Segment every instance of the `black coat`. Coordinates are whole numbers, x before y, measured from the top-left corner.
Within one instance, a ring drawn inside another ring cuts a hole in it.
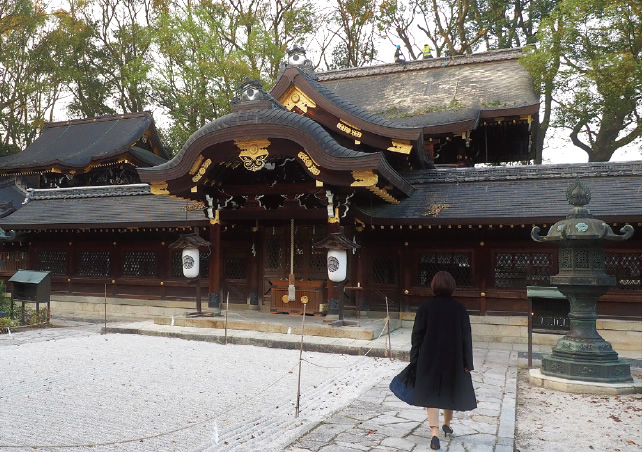
[[[467,411],[477,407],[471,376],[465,369],[473,370],[473,358],[471,332],[469,316],[464,306],[449,297],[434,297],[423,303],[417,312],[412,333],[412,346],[410,354],[411,363],[416,363],[415,394],[414,405],[426,407]]]

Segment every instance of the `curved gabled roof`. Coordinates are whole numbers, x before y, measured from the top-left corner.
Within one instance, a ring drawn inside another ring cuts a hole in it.
[[[109,162],[132,155],[146,164],[165,160],[169,157],[160,143],[151,114],[147,112],[139,113],[83,119],[45,124],[42,133],[34,142],[21,152],[0,159],[0,173],[13,173],[26,170],[34,172],[55,169],[60,171],[85,169],[98,162]],[[145,136],[146,141],[151,139],[155,154],[142,149],[132,152],[131,147]]]
[[[381,153],[366,153],[352,150],[342,146],[321,126],[311,119],[283,109],[274,107],[266,109],[246,109],[228,114],[205,125],[190,137],[177,155],[171,160],[155,167],[138,169],[141,180],[146,182],[171,181],[186,177],[202,152],[210,149],[209,159],[239,163],[239,152],[222,151],[218,152],[212,148],[223,143],[258,138],[289,140],[299,150],[305,150],[321,171],[315,179],[337,185],[337,178],[328,179],[329,175],[345,174],[353,181],[351,174],[355,171],[372,171],[403,193],[408,194],[411,189],[410,185],[393,170]],[[273,152],[284,153],[285,149],[278,149]]]

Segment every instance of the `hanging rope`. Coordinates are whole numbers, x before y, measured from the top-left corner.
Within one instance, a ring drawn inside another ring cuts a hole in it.
[[[290,230],[291,234],[290,241],[290,274],[294,276],[294,223],[294,219],[290,219]]]
[[[294,225],[294,219],[290,219],[290,230],[291,234],[290,239],[290,268],[288,292],[288,302],[292,302],[296,301],[296,295],[294,271],[294,251],[295,243],[294,239],[295,234]]]

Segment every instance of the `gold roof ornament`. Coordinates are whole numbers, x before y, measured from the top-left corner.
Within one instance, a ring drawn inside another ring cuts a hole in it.
[[[368,187],[376,185],[378,181],[378,175],[369,169],[364,171],[353,171],[352,175],[355,180],[350,186],[358,187],[359,186]]]
[[[235,145],[241,150],[239,157],[244,164],[244,168],[250,171],[257,171],[263,168],[267,157],[270,154],[266,148],[270,145],[270,141],[265,138],[258,139],[236,140]]]
[[[303,113],[307,113],[308,108],[316,108],[317,106],[315,102],[311,99],[302,91],[298,87],[294,86],[287,91],[285,95],[280,98],[279,101],[285,108],[291,111],[296,107],[300,109]]]
[[[392,140],[392,146],[387,148],[387,150],[394,152],[405,154],[410,154],[411,151],[413,146],[412,145],[410,141],[406,140]]]

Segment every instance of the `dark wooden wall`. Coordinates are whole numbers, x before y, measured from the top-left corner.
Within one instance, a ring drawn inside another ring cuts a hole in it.
[[[349,274],[345,302],[372,311],[385,311],[387,300],[391,311],[413,312],[431,293],[429,286],[433,272],[443,269],[452,272],[460,284],[455,295],[474,315],[525,315],[527,311],[526,285],[546,285],[547,274],[557,274],[557,247],[533,242],[530,237],[531,225],[512,227],[507,226],[459,227],[367,227],[361,231],[346,227],[345,234],[362,246],[355,254],[349,252]],[[180,267],[168,246],[187,230],[158,228],[144,231],[110,230],[99,232],[52,232],[30,233],[20,241],[0,244],[0,255],[3,265],[0,269],[0,279],[7,280],[20,268],[41,270],[43,258],[57,269],[52,275],[52,294],[103,296],[144,299],[157,300],[195,300],[196,288],[181,273]],[[268,305],[271,297],[269,279],[287,280],[289,269],[289,228],[286,221],[274,225],[281,249],[277,267],[269,268],[267,245],[273,235],[273,225],[240,224],[224,226],[221,233],[222,249],[221,275],[223,303],[230,292],[230,303],[244,304],[254,296]],[[627,242],[606,242],[606,253],[627,256],[634,268],[638,265],[638,275],[632,276],[633,286],[612,289],[598,301],[597,311],[601,317],[641,319],[641,228],[637,225],[634,237]],[[325,276],[315,255],[308,249],[295,256],[295,275],[299,280],[322,281]],[[499,255],[543,258],[550,255],[551,265],[545,272],[542,264],[522,273],[498,268]],[[319,238],[319,230],[326,230],[326,224],[318,225],[313,235],[313,225],[300,225],[296,247],[303,249]],[[87,266],[97,269],[97,263],[85,260],[109,255],[109,268],[104,275],[88,275]],[[206,249],[202,251],[201,286],[207,294],[209,257]],[[332,284],[326,283],[328,297],[337,296]],[[200,234],[208,240],[205,227]]]

